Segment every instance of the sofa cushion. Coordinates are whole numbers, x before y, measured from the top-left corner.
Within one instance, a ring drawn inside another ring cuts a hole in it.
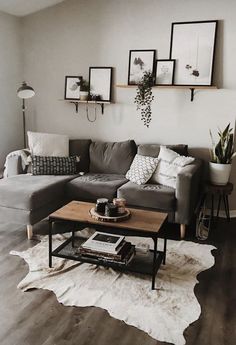
[[[98,142],[92,142],[90,146],[90,172],[93,173],[117,174],[121,174],[125,175],[129,168],[132,162],[137,150],[135,142],[133,140],[129,140],[130,141],[108,143]]]
[[[37,209],[53,201],[64,197],[65,191],[65,184],[77,175],[69,176],[34,176],[27,174],[22,174],[0,180],[0,206],[5,207],[26,210],[32,210]]]
[[[160,149],[160,145],[158,144],[142,144],[138,146],[138,154],[146,156],[157,157],[158,157]],[[180,145],[166,145],[166,147],[172,150],[181,155],[188,156],[188,146],[183,144],[178,144]]]
[[[80,161],[77,164],[77,171],[80,172],[88,172],[89,170],[89,162],[90,164],[89,155],[89,149],[91,142],[91,140],[89,139],[77,139],[73,140],[70,140],[69,143],[69,154],[72,156],[78,156],[80,157]]]
[[[123,184],[127,182],[124,175],[111,174],[97,174],[89,173],[82,176],[78,177],[71,181],[67,185],[67,196],[71,199],[89,201],[96,201],[97,198],[107,198],[111,201],[117,194],[117,189]]]
[[[71,175],[76,174],[77,166],[76,168],[77,158],[76,156],[64,157],[36,156],[32,156],[32,174],[35,175]]]
[[[166,212],[175,210],[176,204],[175,191],[173,188],[167,187],[161,185],[153,184],[138,185],[132,182],[128,182],[120,187],[117,192],[118,198],[125,198],[128,205],[152,208],[165,211]]]
[[[150,179],[157,166],[158,162],[158,159],[156,158],[136,154],[136,155],[132,163],[130,168],[126,174],[126,178],[131,181],[139,185],[144,184]]]
[[[27,132],[28,136],[28,142],[31,154],[33,155],[44,156],[54,156],[65,157],[69,155],[69,137],[66,135],[53,134],[45,133],[33,132],[29,131]]]

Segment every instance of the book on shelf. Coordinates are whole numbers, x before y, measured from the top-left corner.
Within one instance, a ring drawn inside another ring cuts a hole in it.
[[[130,242],[123,241],[120,245],[119,247],[119,251],[115,254],[102,251],[95,251],[91,249],[80,247],[78,251],[79,254],[86,256],[95,257],[93,258],[98,258],[100,257],[116,261],[120,261],[124,259],[131,250],[132,248],[132,246]]]
[[[131,246],[126,246],[127,249],[123,255],[119,256],[119,254],[115,255],[110,254],[106,253],[100,253],[91,251],[89,252],[80,247],[78,251],[78,254],[86,258],[96,259],[97,260],[104,263],[113,264],[115,263],[119,265],[127,265],[133,258],[135,254],[135,246],[128,243]]]
[[[120,244],[121,246],[123,239],[124,241],[124,236],[114,235],[115,234],[110,234],[99,232],[95,232],[88,240],[81,245],[82,248],[90,249],[94,251],[107,252],[105,253],[116,254],[120,249]]]

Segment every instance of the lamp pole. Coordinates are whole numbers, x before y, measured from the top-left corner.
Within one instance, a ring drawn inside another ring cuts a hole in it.
[[[26,128],[25,113],[25,99],[23,98],[22,108],[23,118],[23,125],[24,141],[24,148],[26,148]]]

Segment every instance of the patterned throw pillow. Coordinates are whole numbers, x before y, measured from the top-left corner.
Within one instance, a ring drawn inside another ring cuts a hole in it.
[[[185,166],[190,164],[196,159],[192,157],[190,157],[182,156],[175,152],[165,147],[166,146],[161,146],[159,155],[158,156],[159,163],[152,177],[150,182],[153,183],[158,183],[169,187],[176,188],[176,182],[177,176]]]
[[[77,157],[75,156],[68,157],[40,156],[32,156],[32,174],[35,175],[71,175],[76,174],[76,167]]]
[[[130,168],[126,174],[126,178],[135,183],[139,185],[145,184],[150,178],[155,170],[157,166],[158,162],[158,159],[153,157],[138,155],[140,154],[136,154]]]

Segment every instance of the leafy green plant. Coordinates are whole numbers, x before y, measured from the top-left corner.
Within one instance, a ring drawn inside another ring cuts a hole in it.
[[[232,132],[233,130],[234,129],[230,128],[230,122],[222,132],[219,128],[218,132],[219,140],[217,144],[215,144],[211,130],[210,131],[210,136],[212,141],[211,158],[211,162],[215,163],[226,164],[230,164],[232,160],[236,155],[234,151],[234,136]]]
[[[90,92],[89,91],[90,89],[88,81],[86,81],[86,80],[82,78],[80,81],[80,91]]]
[[[140,82],[137,87],[137,93],[135,97],[134,102],[137,106],[137,110],[141,110],[141,120],[144,121],[144,125],[148,128],[152,118],[152,116],[151,105],[154,98],[154,97],[152,93],[153,81],[153,75],[151,72],[147,71],[145,72],[144,72],[143,76]]]

